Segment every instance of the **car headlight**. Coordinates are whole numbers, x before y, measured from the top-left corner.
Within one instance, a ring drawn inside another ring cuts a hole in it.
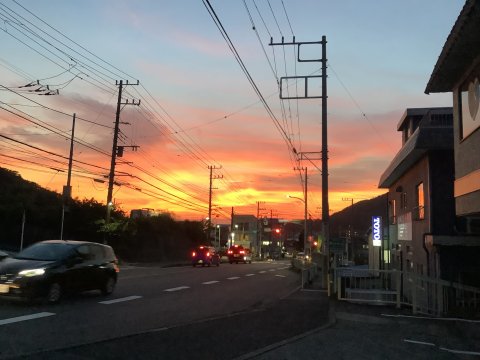
[[[43,268],[38,268],[36,269],[32,269],[24,270],[19,272],[18,275],[26,277],[30,277],[43,275],[45,273],[45,269]]]

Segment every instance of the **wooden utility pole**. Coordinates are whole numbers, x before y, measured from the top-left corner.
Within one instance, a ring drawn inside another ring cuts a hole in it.
[[[122,109],[121,105],[133,105],[140,106],[140,99],[136,103],[134,99],[132,102],[127,101],[122,103],[122,95],[123,87],[129,85],[139,85],[139,81],[135,84],[130,84],[127,79],[126,83],[123,83],[123,79],[118,82],[117,80],[116,84],[119,88],[118,94],[116,115],[112,148],[111,161],[109,176],[108,190],[107,197],[107,206],[106,219],[105,224],[108,225],[110,221],[110,216],[112,205],[112,198],[115,172],[116,158],[119,150],[118,143],[118,139],[120,120],[120,114]],[[123,147],[121,147],[121,151],[123,151]]]
[[[75,125],[76,115],[74,112],[72,123],[71,140],[70,145],[69,160],[67,178],[67,185],[63,188],[62,211],[61,221],[60,240],[64,239],[63,238],[64,228],[64,223],[65,211],[70,201],[71,197],[71,175],[73,159],[74,134],[75,130]]]

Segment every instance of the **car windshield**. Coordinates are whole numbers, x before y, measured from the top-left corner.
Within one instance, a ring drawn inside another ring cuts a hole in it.
[[[50,261],[57,260],[64,257],[73,247],[71,244],[65,243],[37,243],[27,248],[16,255],[15,258],[20,259],[42,260],[46,261]]]

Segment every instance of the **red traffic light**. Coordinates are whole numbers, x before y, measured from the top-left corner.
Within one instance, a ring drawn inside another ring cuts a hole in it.
[[[276,234],[280,234],[281,230],[282,229],[277,228],[274,230]]]

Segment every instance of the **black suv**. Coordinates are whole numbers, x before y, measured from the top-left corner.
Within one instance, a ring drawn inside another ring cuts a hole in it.
[[[25,249],[11,258],[7,258],[0,262],[0,297],[18,299],[32,300],[36,298],[43,298],[50,303],[58,302],[65,292],[76,292],[99,289],[105,295],[112,293],[115,287],[119,270],[118,262],[113,250],[110,246],[89,242],[81,241],[49,240],[36,243]]]

